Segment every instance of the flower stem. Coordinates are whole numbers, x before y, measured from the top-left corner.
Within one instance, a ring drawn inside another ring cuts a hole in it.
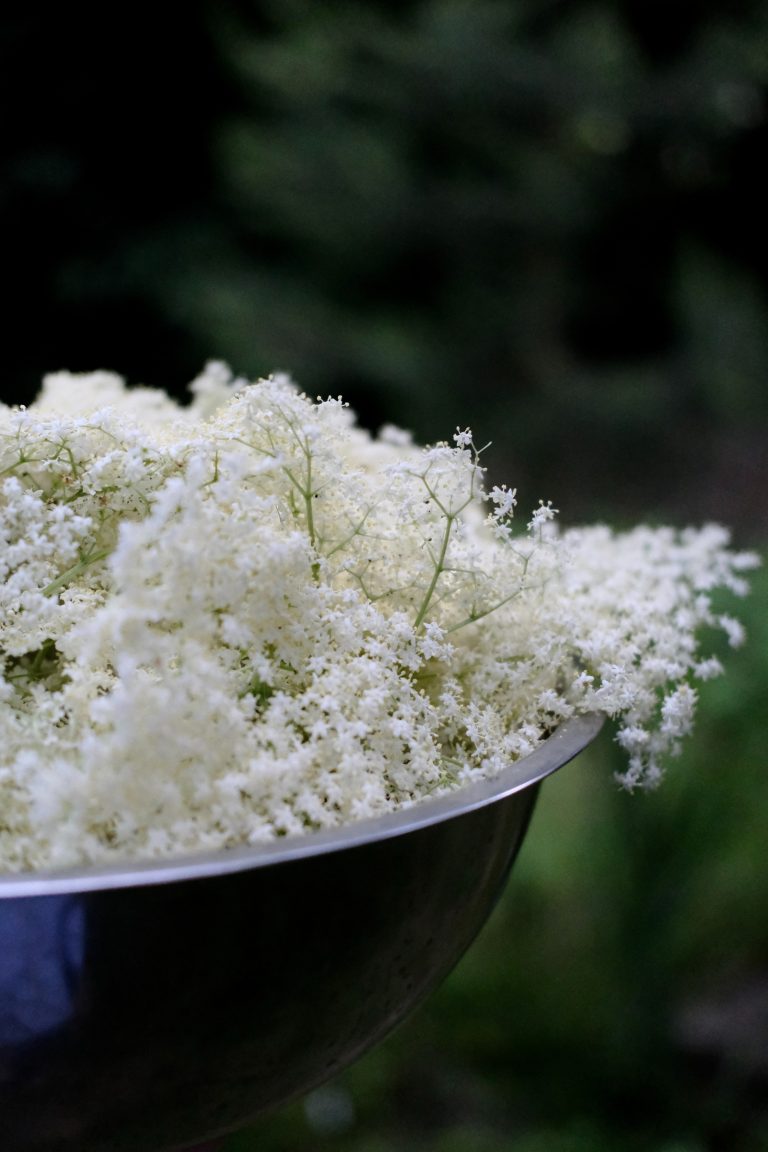
[[[112,549],[105,549],[98,552],[90,554],[62,573],[42,591],[44,596],[51,596],[57,593],[69,583],[92,565],[107,557]]]

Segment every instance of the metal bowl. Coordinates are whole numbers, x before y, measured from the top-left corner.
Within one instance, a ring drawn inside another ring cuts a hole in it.
[[[575,756],[595,736],[602,719],[584,716],[564,723],[539,749],[495,778],[396,813],[336,830],[280,840],[267,846],[156,863],[0,877],[0,1126],[3,1152],[140,1152],[183,1147],[229,1130],[333,1075],[389,1032],[453,967],[490,914],[525,835],[540,781]]]

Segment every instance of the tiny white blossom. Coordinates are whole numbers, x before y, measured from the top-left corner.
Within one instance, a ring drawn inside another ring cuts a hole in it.
[[[489,497],[495,504],[494,514],[497,518],[501,519],[512,515],[517,502],[516,497],[517,493],[517,489],[508,489],[506,485],[499,486],[494,486],[489,493]]]
[[[542,529],[545,525],[554,520],[557,514],[558,510],[552,507],[551,501],[544,502],[540,501],[538,507],[533,511],[531,519],[528,526],[530,530],[534,532]]]
[[[459,449],[466,449],[471,447],[473,443],[473,438],[471,430],[467,428],[462,431],[458,426],[456,432],[452,438]]]
[[[738,647],[742,645],[745,639],[745,631],[742,624],[737,620],[729,615],[723,614],[718,617],[717,621],[719,625],[725,632],[728,638],[729,644],[733,647]]]

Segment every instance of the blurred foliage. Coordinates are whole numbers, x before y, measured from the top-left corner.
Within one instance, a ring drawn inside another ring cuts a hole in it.
[[[141,0],[119,7],[69,4],[10,6],[0,17],[0,91],[6,113],[0,184],[5,276],[3,401],[28,402],[45,370],[107,367],[174,392],[214,355],[248,376],[288,369],[310,393],[344,393],[369,426],[392,420],[433,441],[468,423],[486,440],[494,477],[518,485],[523,509],[551,496],[565,517],[720,519],[735,526],[741,542],[766,540],[768,476],[768,250],[765,231],[768,52],[767,0],[678,0],[665,6],[620,0],[191,0],[180,8]],[[608,736],[548,786],[507,896],[460,968],[409,1024],[339,1080],[227,1144],[228,1152],[613,1152],[765,1152],[768,1146],[768,870],[765,865],[767,624],[765,574],[749,606],[750,645],[728,659],[728,677],[704,687],[698,735],[659,793],[628,798],[610,784],[617,756]]]
[[[249,376],[288,369],[310,393],[344,393],[368,424],[404,422],[426,441],[448,436],[458,422],[494,439],[491,467],[518,485],[527,507],[550,496],[569,519],[626,514],[726,519],[752,535],[765,528],[766,245],[764,225],[768,5],[765,0],[649,6],[634,0],[365,0],[192,0],[182,11],[139,0],[118,13],[75,4],[14,10],[0,19],[0,83],[12,115],[3,158],[0,215],[7,237],[6,400],[28,400],[44,370],[112,366],[133,378],[178,389],[208,356],[223,357]]]
[[[611,782],[623,756],[605,730],[591,749],[544,786],[530,832],[504,897],[488,925],[444,986],[394,1035],[335,1082],[225,1143],[226,1152],[557,1152],[766,1152],[768,1145],[768,892],[766,845],[768,713],[764,707],[768,673],[768,572],[757,576],[748,612],[748,647],[727,657],[728,675],[703,686],[697,731],[657,792],[627,795]]]

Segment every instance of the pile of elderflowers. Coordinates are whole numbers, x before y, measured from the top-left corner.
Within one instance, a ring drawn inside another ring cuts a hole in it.
[[[746,592],[742,574],[755,557],[729,552],[724,529],[678,532],[643,528],[618,536],[598,526],[558,533],[550,504],[540,504],[524,528],[513,527],[514,490],[484,487],[484,471],[470,431],[457,431],[452,441],[422,450],[402,431],[386,427],[376,440],[358,428],[341,400],[310,401],[282,377],[247,385],[213,363],[192,386],[192,404],[181,408],[160,391],[126,388],[119,376],[54,374],[29,410],[0,407],[0,869],[34,869],[121,857],[154,857],[265,840],[369,817],[492,773],[534,749],[566,717],[595,710],[619,717],[618,739],[628,754],[627,785],[652,784],[691,726],[696,696],[690,681],[720,672],[718,661],[698,655],[696,635],[703,626],[719,625],[738,644],[741,626],[712,608],[713,588]]]

